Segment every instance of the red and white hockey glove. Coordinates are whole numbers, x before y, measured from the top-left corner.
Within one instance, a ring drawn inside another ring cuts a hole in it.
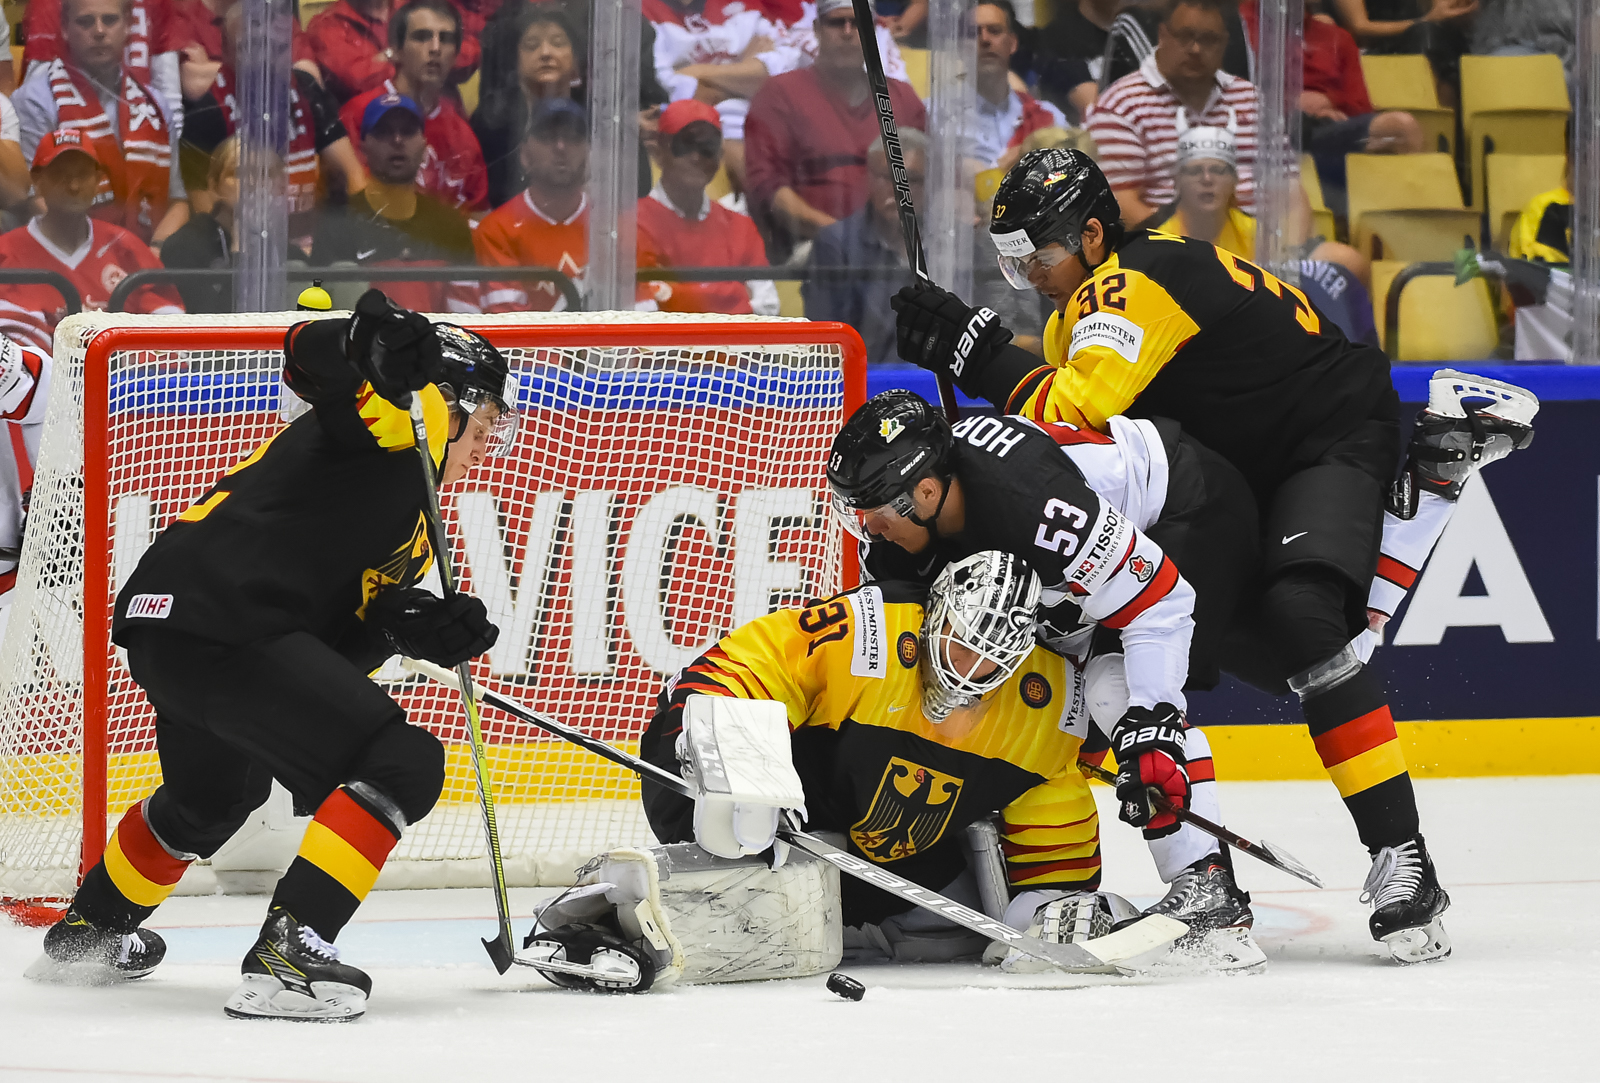
[[[1112,749],[1119,767],[1114,790],[1122,803],[1119,818],[1131,825],[1142,828],[1147,839],[1160,838],[1177,831],[1180,825],[1173,813],[1156,811],[1148,790],[1156,790],[1175,807],[1187,808],[1190,800],[1190,786],[1186,766],[1184,731],[1187,725],[1182,713],[1171,704],[1161,703],[1152,708],[1132,706],[1119,721],[1112,735]]]

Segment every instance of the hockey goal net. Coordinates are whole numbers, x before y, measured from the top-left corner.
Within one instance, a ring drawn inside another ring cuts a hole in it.
[[[861,339],[843,325],[754,318],[529,313],[457,319],[492,339],[510,359],[523,426],[516,448],[440,494],[463,588],[483,598],[501,631],[499,642],[473,669],[482,683],[622,747],[635,748],[663,679],[740,621],[840,589],[843,554],[826,495],[825,457],[834,432],[866,393]],[[0,900],[67,897],[99,853],[118,817],[160,782],[151,710],[108,637],[115,592],[157,534],[228,469],[281,428],[281,343],[294,314],[229,317],[147,317],[91,312],[61,323],[18,580],[0,652]],[[568,883],[576,865],[606,847],[649,841],[632,775],[490,709],[483,718],[508,875],[515,884]],[[379,886],[488,883],[486,856],[461,709],[453,693],[391,666],[375,675],[409,714],[445,741],[449,771],[442,800],[400,843]]]

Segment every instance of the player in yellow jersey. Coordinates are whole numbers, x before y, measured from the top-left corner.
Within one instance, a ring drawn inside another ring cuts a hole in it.
[[[1114,194],[1096,164],[1079,152],[1051,150],[1024,155],[996,192],[990,230],[1005,275],[1019,288],[1034,287],[1057,308],[1045,330],[1046,364],[1012,346],[996,315],[925,282],[905,289],[895,298],[901,356],[951,376],[962,389],[1039,423],[1066,422],[1104,430],[1112,416],[1167,417],[1239,469],[1256,495],[1263,535],[1258,597],[1247,610],[1224,668],[1269,691],[1298,693],[1315,742],[1372,858],[1370,930],[1403,963],[1443,958],[1450,946],[1438,917],[1448,905],[1421,835],[1414,795],[1382,689],[1351,644],[1368,626],[1367,601],[1379,562],[1386,492],[1399,467],[1398,401],[1382,351],[1351,341],[1294,286],[1212,243],[1123,226]],[[1390,504],[1399,522],[1415,517],[1421,493],[1452,500],[1471,469],[1528,443],[1530,411],[1507,408],[1490,387],[1491,407],[1462,410],[1465,389],[1419,419],[1406,468]]]

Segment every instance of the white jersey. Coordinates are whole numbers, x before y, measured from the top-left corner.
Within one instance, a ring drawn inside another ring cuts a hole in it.
[[[1131,520],[1139,530],[1146,531],[1159,519],[1167,496],[1169,465],[1165,448],[1153,422],[1116,415],[1108,420],[1109,435],[1061,422],[1042,426],[1019,416],[1014,419],[1042,430],[1053,437],[1080,471],[1091,489]]]
[[[759,0],[706,0],[700,11],[687,11],[668,0],[645,0],[643,7],[655,30],[654,61],[657,77],[673,101],[692,98],[698,89],[698,79],[678,74],[680,68],[697,64],[726,64],[742,60],[752,44],[764,39],[772,46],[754,55],[773,76],[790,70],[798,65],[798,52],[787,43],[785,27],[770,20],[760,7]],[[742,140],[744,120],[750,104],[747,98],[728,98],[717,105],[724,140]]]
[[[16,578],[17,560],[15,554],[21,547],[27,495],[31,487],[48,394],[51,365],[50,355],[34,347],[21,345],[0,337],[0,445],[0,607],[8,607]]]

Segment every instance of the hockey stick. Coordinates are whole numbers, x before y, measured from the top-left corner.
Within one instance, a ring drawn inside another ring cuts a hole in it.
[[[1115,973],[1119,964],[1170,943],[1188,931],[1186,924],[1161,914],[1149,915],[1114,933],[1079,944],[1054,944],[1039,940],[851,854],[787,822],[777,832],[789,844],[895,896],[993,940],[1067,971],[1085,973]],[[480,692],[483,702],[551,734],[564,739],[693,800],[696,794],[687,781],[659,766],[629,754],[576,729],[535,712],[509,698],[486,689]],[[403,659],[404,668],[444,684],[459,687],[455,673],[426,661]]]
[[[474,771],[489,850],[499,925],[499,936],[482,942],[499,973],[503,974],[511,967],[515,954],[509,900],[481,726],[481,717],[470,674],[470,661],[463,661],[457,666],[454,686],[458,690],[467,718]],[[437,559],[442,587],[447,597],[456,593],[448,539],[445,532],[420,395],[412,395],[409,412],[415,443],[419,453],[427,497],[425,511],[430,541]]]
[[[1264,839],[1258,843],[1248,840],[1220,825],[1214,823],[1188,809],[1174,806],[1168,798],[1152,789],[1149,794],[1154,807],[1160,812],[1173,814],[1179,821],[1190,824],[1205,833],[1239,850],[1318,888],[1323,888],[1324,884],[1309,868],[1286,851]],[[1097,765],[1081,762],[1082,766],[1091,777],[1114,788],[1117,776]]]
[[[876,37],[876,28],[869,0],[853,0],[854,14],[870,88],[874,100],[886,157],[897,195],[898,211],[908,261],[917,278],[931,282],[915,210],[887,81]],[[942,409],[951,424],[960,419],[951,378],[947,371],[936,373]]]

